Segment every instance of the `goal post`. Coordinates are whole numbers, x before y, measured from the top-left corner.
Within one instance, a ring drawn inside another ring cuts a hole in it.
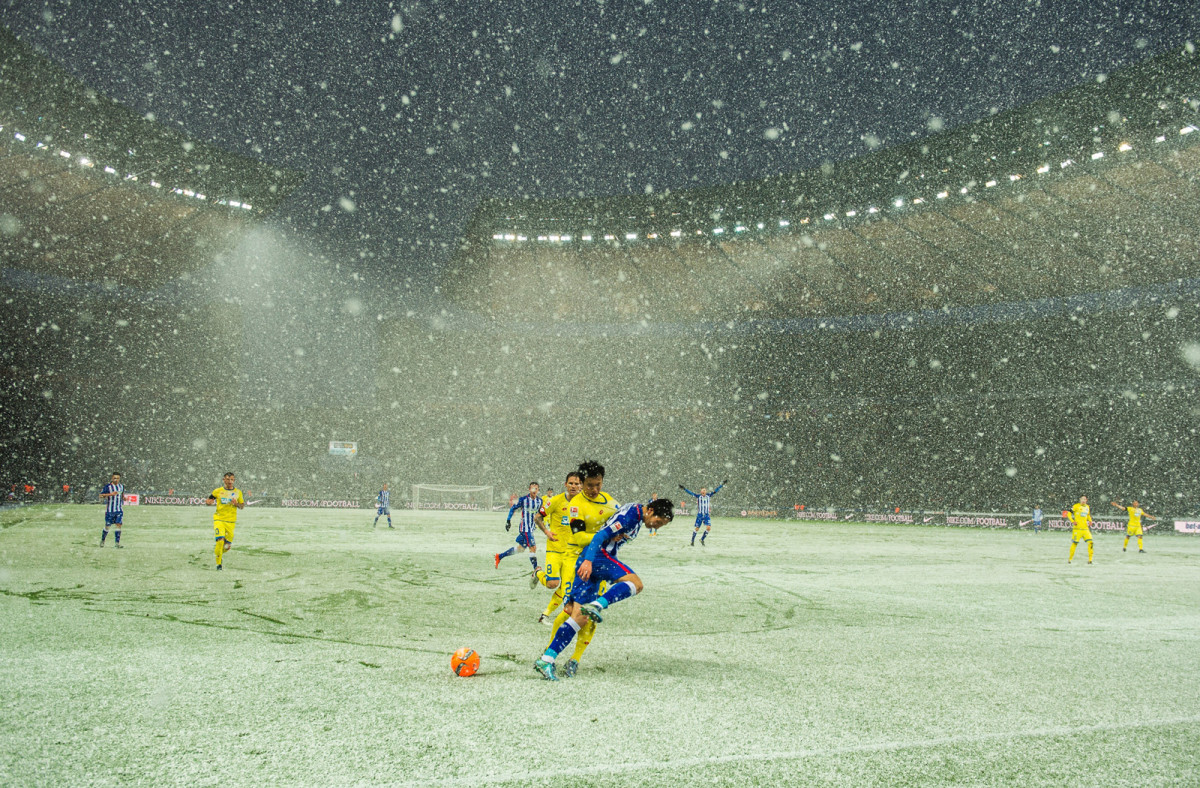
[[[412,489],[412,508],[428,510],[468,510],[491,511],[493,503],[493,486],[471,486],[436,484],[413,484]]]

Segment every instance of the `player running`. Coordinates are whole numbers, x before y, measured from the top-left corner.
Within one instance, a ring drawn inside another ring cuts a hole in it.
[[[536,552],[537,547],[533,532],[535,526],[544,532],[550,542],[556,538],[542,522],[538,522],[537,514],[541,512],[542,507],[538,482],[530,482],[528,489],[528,494],[519,498],[510,509],[506,523],[506,531],[511,530],[513,513],[519,509],[522,513],[516,540],[516,547],[511,547],[502,553],[494,554],[495,568],[499,568],[500,562],[505,558],[528,549],[531,554],[530,560],[535,574],[538,569]]]
[[[384,483],[381,490],[376,497],[377,509],[377,514],[373,522],[373,529],[376,527],[379,517],[386,515],[389,529],[393,528],[390,510],[390,500],[389,483]]]
[[[108,484],[103,487],[99,497],[103,502],[106,498],[105,521],[100,544],[102,548],[111,526],[115,525],[114,539],[116,548],[120,548],[121,530],[123,519],[123,495],[124,487],[121,481],[121,474],[113,473]]]
[[[1143,529],[1141,523],[1143,517],[1157,521],[1156,517],[1150,515],[1140,508],[1138,501],[1134,500],[1131,506],[1126,507],[1119,502],[1110,502],[1112,506],[1127,511],[1129,517],[1123,549],[1124,553],[1127,549],[1131,536],[1137,536],[1138,553],[1145,553],[1143,546]]]
[[[1088,552],[1088,565],[1092,564],[1094,555],[1093,540],[1090,530],[1090,525],[1094,522],[1091,516],[1087,496],[1081,496],[1079,502],[1074,505],[1070,513],[1070,518],[1073,522],[1072,537],[1068,563],[1072,562],[1079,541],[1086,541]]]
[[[546,542],[544,569],[535,570],[532,585],[540,584],[554,592],[538,621],[548,626],[552,625],[554,613],[570,590],[575,560],[578,554],[570,542],[572,534],[570,523],[570,500],[583,488],[583,477],[579,471],[572,471],[566,476],[565,491],[544,501],[544,512],[535,516],[542,520],[556,538]],[[569,556],[570,564],[565,561]]]
[[[697,511],[694,529],[691,541],[691,546],[695,545],[695,538],[703,523],[705,530],[700,543],[705,546],[705,540],[711,529],[711,520],[710,516],[711,504],[711,498],[717,494],[729,481],[725,479],[712,493],[708,493],[707,488],[703,487],[698,495],[680,484],[680,489],[697,499]]]
[[[647,504],[627,504],[619,509],[592,538],[576,565],[576,577],[569,600],[572,604],[571,614],[559,628],[547,649],[534,663],[534,669],[547,680],[558,681],[555,661],[558,655],[582,629],[588,621],[600,623],[604,612],[612,605],[643,591],[643,583],[634,571],[615,557],[621,545],[636,538],[643,524],[650,528],[660,528],[674,518],[672,501],[661,499]],[[600,582],[608,582],[607,591],[600,592]],[[568,663],[568,675],[573,675]]]
[[[216,506],[213,517],[214,524],[216,567],[217,571],[223,571],[223,555],[231,550],[238,511],[246,506],[242,492],[235,487],[235,476],[233,472],[226,472],[223,476],[223,486],[213,490],[206,500],[206,505]]]

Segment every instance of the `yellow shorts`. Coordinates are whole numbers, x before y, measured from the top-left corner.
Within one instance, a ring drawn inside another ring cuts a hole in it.
[[[1141,524],[1134,526],[1133,525],[1127,526],[1127,535],[1143,536],[1143,531]]]
[[[221,538],[230,543],[233,541],[235,525],[235,522],[219,521],[214,520],[214,541]]]
[[[560,550],[551,550],[547,549],[545,556],[546,578],[548,581],[552,579],[562,579],[564,574],[567,570],[564,563],[565,559],[565,554]]]
[[[1082,528],[1084,529],[1075,528],[1072,532],[1072,542],[1087,541],[1092,541],[1093,538],[1089,528]]]

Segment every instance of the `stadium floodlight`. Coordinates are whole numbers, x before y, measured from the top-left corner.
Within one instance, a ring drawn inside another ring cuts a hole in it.
[[[1191,133],[1197,131],[1197,127],[1190,125],[1184,127],[1179,131],[1180,135],[1186,135]]]
[[[969,191],[969,187],[965,186],[960,189],[960,194],[966,195]]]
[[[993,187],[997,185],[997,180],[993,179],[986,182],[985,183],[985,188],[989,188]]]
[[[1010,182],[1014,182],[1020,180],[1022,176],[1019,174],[1010,174],[1009,177]]]
[[[14,133],[14,138],[19,141],[26,141],[26,137],[22,134],[18,132],[19,133]]]
[[[835,218],[834,214],[830,213],[826,213],[823,218],[827,221],[833,221]]]
[[[59,150],[59,155],[64,158],[68,158],[68,160],[71,156],[71,154],[67,151],[63,150]]]
[[[670,232],[670,236],[674,238],[678,238],[682,236],[682,231],[677,229]]]
[[[492,236],[493,240],[503,240],[504,236],[501,234],[495,234]]]
[[[104,173],[115,175],[116,174],[116,170],[109,166],[104,167]]]
[[[762,230],[765,228],[765,224],[763,222],[759,222],[758,224],[757,222],[757,229]]]
[[[723,234],[724,233],[724,229],[723,227],[713,228],[712,233],[715,235]]]
[[[1048,173],[1051,167],[1047,164],[1048,165],[1043,165],[1036,170],[1037,173],[1042,174]]]
[[[252,209],[252,205],[248,203],[243,203],[241,207],[245,210],[250,210]]]
[[[515,239],[519,242],[523,242],[528,240],[528,237],[523,235],[518,234]]]
[[[562,235],[559,239],[563,242],[569,242],[572,240],[572,236],[568,235]]]
[[[636,233],[626,233],[625,236],[625,240],[636,240],[638,236]]]
[[[904,205],[904,201],[901,197],[893,201],[894,207],[898,208],[902,208]]]
[[[869,207],[867,213],[872,214],[878,213],[879,208],[872,206],[870,207]]]
[[[200,193],[196,193],[195,197],[198,199],[202,200],[206,200],[206,196],[204,194]]]
[[[1092,160],[1097,160],[1103,158],[1105,154],[1099,151],[1091,155]]]
[[[854,210],[849,210],[851,211],[847,211],[845,215],[852,218],[856,216],[858,211]]]
[[[551,234],[548,239],[552,242],[559,242],[561,237],[560,235],[555,234]]]
[[[1166,138],[1164,134],[1159,136],[1155,138],[1155,143],[1160,143],[1165,142]]]
[[[780,220],[779,222],[779,226],[782,227],[786,227],[790,226],[790,222],[786,220]]]
[[[1123,152],[1127,152],[1132,150],[1132,145],[1126,142],[1122,142],[1118,147],[1118,151]]]
[[[238,201],[235,201],[231,200],[226,203],[232,207],[240,207],[241,203]]]
[[[604,240],[607,241],[613,241],[615,240],[615,236],[611,234],[605,234],[604,236]]]
[[[734,229],[735,232],[743,232],[747,231],[747,228],[743,225],[736,225]]]
[[[943,192],[939,192],[936,196],[937,199],[944,199],[948,197],[948,191],[941,191]]]
[[[539,235],[536,239],[540,242],[544,242],[548,240],[547,236],[543,235]]]
[[[916,198],[912,201],[913,203],[914,204],[922,204],[925,202],[924,198]]]
[[[584,241],[589,241],[589,242],[593,240],[592,235],[589,234],[581,236],[581,240]]]
[[[151,185],[155,188],[161,188],[162,184],[156,181],[152,180],[151,181]]]
[[[86,157],[80,157],[78,161],[80,165],[85,166],[90,168],[94,168],[95,164],[91,160]]]
[[[1074,164],[1074,162],[1072,159],[1068,159],[1060,163],[1060,169],[1064,169]]]

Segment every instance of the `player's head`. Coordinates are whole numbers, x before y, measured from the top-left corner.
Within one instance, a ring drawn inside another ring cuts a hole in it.
[[[1132,506],[1136,508],[1139,507],[1139,503],[1137,500],[1133,500],[1131,503]]]
[[[1080,503],[1085,504],[1087,504],[1088,500],[1087,496],[1085,495],[1080,497]]]
[[[568,501],[575,495],[579,493],[583,486],[583,477],[581,473],[577,471],[572,471],[566,475],[565,486],[565,494]]]
[[[578,470],[583,479],[582,493],[589,498],[594,498],[599,495],[602,489],[605,469],[599,462],[592,460],[587,460],[581,463]]]
[[[643,521],[648,527],[656,529],[661,527],[673,520],[673,502],[667,499],[656,499],[647,504],[643,512]]]
[[[531,482],[528,486],[528,491],[530,495],[537,495],[539,491],[539,484],[536,482]]]
[[[702,487],[701,490],[701,495],[707,494],[707,492],[708,492],[706,487]]]
[[[385,482],[384,484],[383,482],[382,489],[386,492],[389,488],[389,483]]]
[[[111,483],[116,484],[120,483],[121,478],[121,474],[115,472],[111,474]]]
[[[233,489],[235,481],[235,474],[232,472],[226,472],[223,476],[223,482],[225,489]]]

